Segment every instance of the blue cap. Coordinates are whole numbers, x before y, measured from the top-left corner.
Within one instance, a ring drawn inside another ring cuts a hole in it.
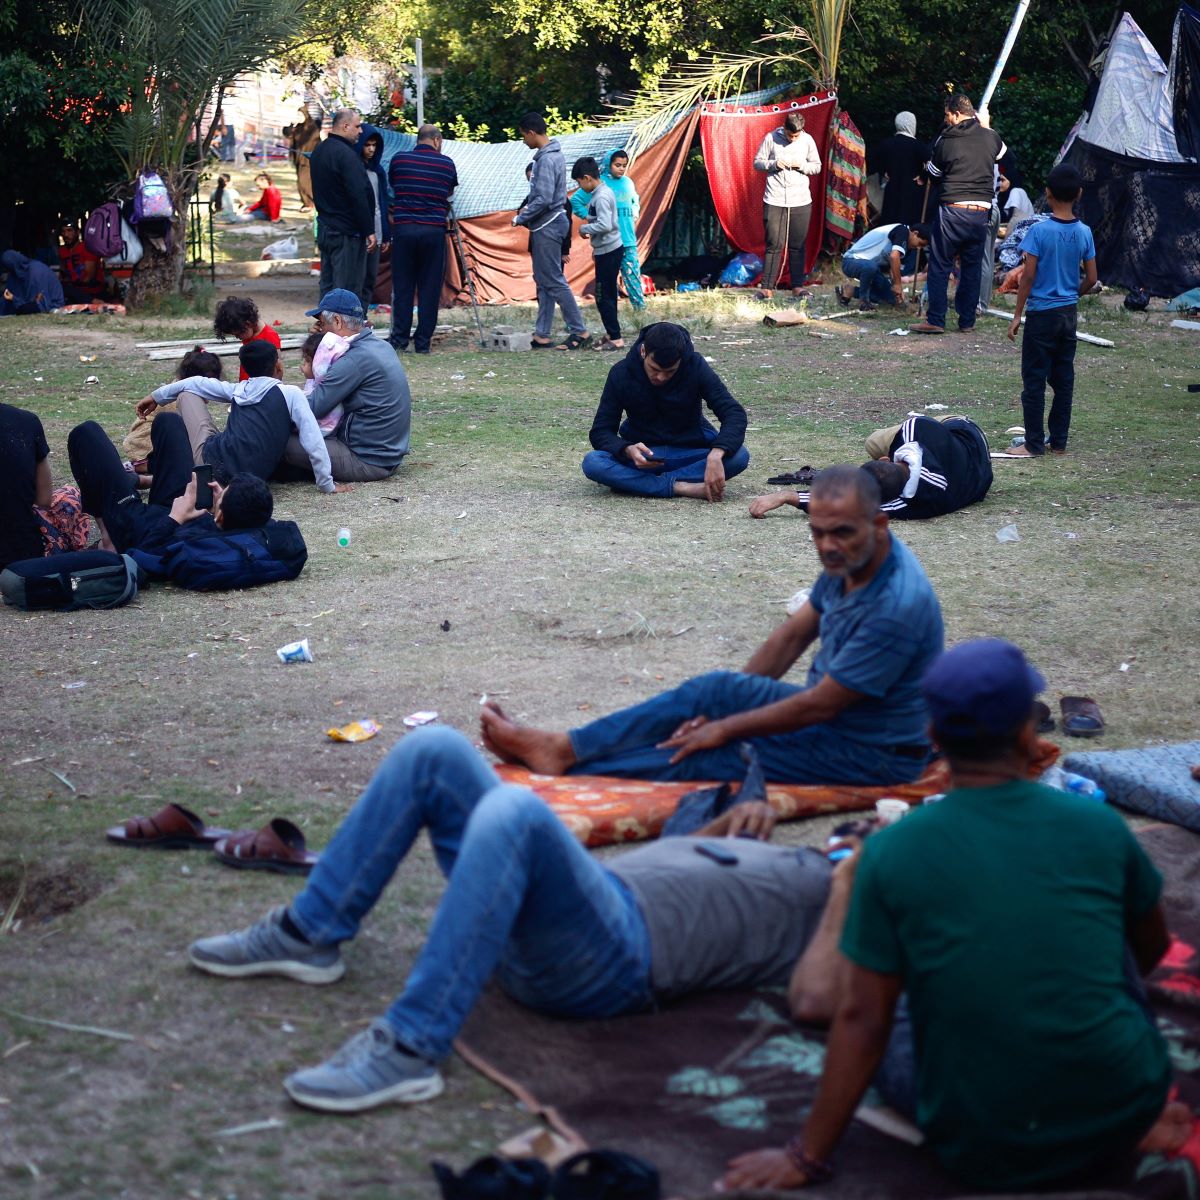
[[[997,639],[979,639],[956,646],[938,658],[924,675],[922,689],[935,731],[951,736],[970,737],[982,733],[1000,736],[1011,732],[1030,717],[1037,694],[1045,688],[1045,680],[1026,660],[1021,650],[1011,643]]]
[[[338,288],[330,290],[322,296],[317,308],[306,311],[305,315],[316,319],[323,312],[328,312],[363,319],[365,315],[361,302],[358,296],[350,290]]]

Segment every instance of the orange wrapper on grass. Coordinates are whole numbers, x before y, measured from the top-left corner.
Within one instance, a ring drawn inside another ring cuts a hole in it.
[[[327,730],[327,736],[334,741],[353,743],[363,742],[377,735],[382,730],[374,721],[364,720],[360,722],[352,722],[344,726]]]

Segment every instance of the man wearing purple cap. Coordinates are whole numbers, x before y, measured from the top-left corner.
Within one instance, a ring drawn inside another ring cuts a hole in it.
[[[726,1187],[794,1187],[821,1182],[834,1172],[828,1161],[873,1077],[889,1102],[913,1115],[945,1167],[970,1186],[1001,1190],[1113,1187],[1131,1177],[1140,1149],[1172,1149],[1190,1133],[1190,1116],[1167,1102],[1172,1073],[1166,1047],[1147,1010],[1138,974],[1151,971],[1168,947],[1159,874],[1117,814],[1087,797],[1058,791],[1030,781],[1037,743],[1033,706],[1044,681],[1010,642],[983,640],[957,646],[934,663],[922,682],[933,736],[950,763],[953,791],[870,838],[863,848],[839,948],[846,962],[820,1090],[803,1130],[782,1149],[754,1151],[731,1162]]]
[[[393,348],[366,326],[364,311],[357,293],[340,288],[325,292],[316,308],[306,311],[321,332],[330,332],[349,339],[349,347],[331,366],[307,398],[314,414],[319,419],[340,405],[344,414],[333,433],[325,438],[333,479],[343,482],[367,482],[385,479],[395,473],[409,448],[411,397],[406,374]],[[289,442],[284,459],[296,477],[305,477],[310,464],[297,436]]]

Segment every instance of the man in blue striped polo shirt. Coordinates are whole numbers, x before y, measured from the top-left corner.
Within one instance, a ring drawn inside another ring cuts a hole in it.
[[[756,749],[768,779],[778,782],[889,785],[917,779],[931,756],[921,679],[943,647],[943,624],[937,597],[916,556],[890,533],[875,478],[855,467],[837,466],[817,474],[809,501],[810,530],[823,570],[806,602],[765,640],[741,672],[717,671],[694,678],[668,692],[563,734],[519,726],[494,705],[485,705],[481,718],[484,745],[500,757],[545,774],[581,773],[667,780],[740,780],[746,772],[738,744],[748,740]],[[818,638],[820,643],[802,688],[781,679]]]
[[[459,182],[454,162],[442,152],[443,137],[437,125],[421,125],[414,150],[397,152],[389,164],[389,181],[393,194],[390,215],[392,225],[391,264],[393,283],[392,329],[388,340],[397,350],[407,350],[412,328],[413,297],[416,293],[418,314],[414,343],[415,353],[428,354],[436,324],[445,271],[446,231],[450,197]]]

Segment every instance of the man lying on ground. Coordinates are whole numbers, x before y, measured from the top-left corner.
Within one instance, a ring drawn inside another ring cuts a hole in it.
[[[1028,781],[1037,742],[1033,704],[1045,682],[1010,643],[988,640],[956,646],[933,666],[923,681],[933,732],[952,769],[953,791],[868,839],[861,856],[840,944],[845,961],[819,1094],[803,1129],[784,1149],[756,1151],[733,1160],[724,1182],[727,1189],[799,1187],[829,1178],[829,1159],[873,1076],[889,1103],[913,1115],[945,1166],[970,1187],[1010,1191],[1118,1187],[1131,1177],[1138,1150],[1178,1148],[1191,1132],[1187,1106],[1166,1103],[1172,1074],[1165,1044],[1150,1014],[1137,972],[1149,973],[1169,946],[1160,897],[1162,880],[1118,814],[1091,800]],[[896,1009],[903,990],[909,1012]]]
[[[165,384],[137,403],[138,416],[150,417],[160,405],[174,401],[187,430],[195,465],[210,464],[219,478],[248,473],[265,480],[272,478],[290,442],[294,424],[320,490],[327,493],[348,490],[334,483],[325,442],[306,397],[299,388],[282,383],[282,365],[278,349],[269,342],[255,339],[243,343],[238,358],[247,378],[235,384],[204,376],[194,376]],[[230,404],[230,414],[224,431],[218,431],[207,404],[212,400]]]
[[[866,443],[873,459],[860,468],[874,477],[881,488],[882,510],[892,519],[924,519],[945,515],[984,499],[994,479],[986,436],[974,422],[964,417],[950,417],[940,420],[923,416],[911,416],[901,425],[873,433]],[[756,498],[750,505],[750,514],[759,519],[774,509],[786,505],[808,510],[809,492],[791,489]]]
[[[341,404],[344,415],[334,434],[325,438],[334,480],[356,482],[384,480],[394,474],[409,449],[411,398],[407,377],[394,348],[365,326],[365,316],[358,296],[345,288],[327,291],[316,308],[305,313],[316,319],[319,330],[350,339],[348,347],[307,399],[315,416],[321,419]],[[289,441],[285,457],[289,469],[304,478],[313,470],[302,443],[295,436]]]
[[[582,462],[584,476],[615,491],[661,498],[684,496],[720,502],[726,481],[746,469],[750,456],[743,444],[748,416],[704,357],[695,351],[687,330],[667,321],[646,326],[626,356],[610,370],[589,436],[593,449]],[[718,432],[702,414],[706,403],[721,424]]]
[[[290,1075],[283,1084],[293,1101],[326,1112],[358,1112],[390,1101],[413,1102],[433,1098],[444,1087],[438,1068],[489,978],[493,975],[513,1000],[558,1017],[608,1018],[699,990],[785,983],[818,924],[829,891],[830,866],[824,855],[812,849],[764,846],[776,819],[767,804],[738,805],[692,837],[666,838],[602,864],[588,853],[542,800],[525,788],[503,784],[461,733],[430,728],[407,736],[388,756],[324,852],[299,896],[244,931],[197,940],[188,951],[193,966],[219,976],[281,975],[310,984],[332,983],[345,973],[339,944],[352,939],[423,829],[427,830],[447,885],[425,943],[400,994],[387,1011],[325,1063]]]
[[[769,779],[780,782],[879,785],[911,781],[920,775],[931,754],[919,680],[943,646],[942,618],[935,593],[915,555],[890,534],[875,480],[857,468],[839,465],[818,473],[811,492],[810,530],[824,570],[801,610],[777,627],[740,672],[719,671],[693,678],[671,691],[564,734],[518,726],[493,704],[485,705],[481,718],[484,745],[499,757],[547,774],[575,772],[657,779],[739,780],[745,774],[737,743],[751,741]],[[780,681],[819,636],[821,643],[809,669],[805,688]]]
[[[74,427],[68,438],[68,452],[72,471],[81,491],[83,509],[98,520],[104,548],[122,553],[134,549],[157,553],[177,539],[272,526],[273,497],[264,480],[248,473],[233,476],[224,487],[214,481],[212,510],[201,510],[196,507],[196,482],[193,477],[193,455],[186,426],[178,413],[162,412],[151,425],[152,449],[148,465],[152,478],[146,503],[139,498],[136,475],[126,470],[115,447],[98,424],[91,420]]]

